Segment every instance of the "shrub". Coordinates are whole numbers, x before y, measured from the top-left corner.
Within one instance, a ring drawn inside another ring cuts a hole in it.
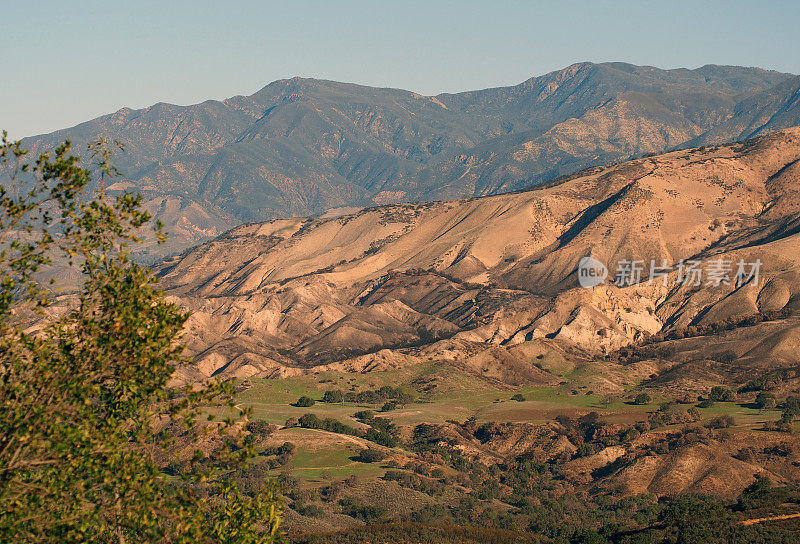
[[[404,487],[416,490],[431,496],[440,495],[445,491],[446,487],[443,483],[418,476],[418,475],[396,470],[390,470],[382,477],[386,481],[394,481]],[[433,469],[440,471],[442,469]]]
[[[316,518],[324,516],[324,510],[320,506],[313,504],[309,504],[297,507],[296,510],[300,515],[308,517],[312,517]]]
[[[364,435],[364,438],[379,445],[391,448],[396,447],[400,442],[398,438],[386,431],[373,428],[369,428]]]
[[[357,503],[353,498],[344,498],[339,501],[339,505],[340,505],[344,514],[359,520],[366,522],[377,520],[385,516],[386,512],[384,508],[368,505],[364,505]]]
[[[246,430],[254,435],[264,437],[270,436],[272,434],[276,431],[278,427],[263,420],[252,420],[247,423]]]
[[[519,402],[524,402],[526,399],[521,393],[517,393],[511,397],[511,400]]]
[[[357,420],[363,422],[369,422],[373,420],[376,414],[371,410],[362,410],[357,412],[352,416]]]
[[[361,450],[356,458],[359,462],[366,463],[372,463],[381,461],[387,458],[388,454],[380,450],[372,448],[366,448],[368,449]]]
[[[584,443],[579,445],[577,450],[575,456],[579,458],[582,457],[586,457],[597,453],[597,448],[594,444],[588,443]]]
[[[737,360],[737,354],[731,350],[726,350],[713,355],[712,354],[712,358],[716,361],[720,363],[728,364],[733,362]]]
[[[788,457],[794,453],[794,446],[790,443],[786,442],[782,442],[775,445],[764,449],[764,453],[765,453],[782,457]]]
[[[705,426],[711,429],[720,429],[727,428],[731,427],[735,425],[735,420],[732,416],[728,415],[724,415],[711,419]]]
[[[264,456],[292,454],[296,451],[296,446],[292,443],[287,441],[280,446],[273,446],[265,448],[258,455]]]

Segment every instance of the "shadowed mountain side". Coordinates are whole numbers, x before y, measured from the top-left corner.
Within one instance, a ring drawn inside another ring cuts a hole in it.
[[[695,145],[747,139],[781,129],[797,125],[800,112],[800,77],[795,77],[739,102],[735,107],[731,118],[710,130],[706,133],[690,142]]]

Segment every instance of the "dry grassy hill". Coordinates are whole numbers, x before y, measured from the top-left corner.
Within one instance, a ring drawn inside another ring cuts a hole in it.
[[[452,358],[467,347],[493,345],[503,349],[538,338],[590,359],[652,336],[695,336],[724,321],[730,329],[746,320],[781,316],[764,336],[735,339],[735,330],[717,341],[757,367],[765,362],[797,363],[793,347],[797,323],[786,315],[796,304],[800,286],[797,269],[800,155],[800,130],[795,127],[740,144],[691,149],[588,170],[534,190],[482,198],[378,207],[335,218],[299,218],[244,225],[164,263],[159,272],[169,293],[192,311],[188,336],[204,375],[287,375],[322,364],[342,363],[362,354],[356,366],[373,364],[379,350],[408,355],[413,348],[454,345]],[[679,261],[698,259],[707,273],[713,260],[731,261],[729,279],[734,280],[736,262],[761,262],[759,281],[697,286],[676,284]],[[619,261],[642,260],[642,282],[618,288],[609,281],[590,289],[579,288],[576,271],[580,258],[590,255],[607,265],[613,277]],[[647,281],[651,261],[674,267],[667,280]],[[672,351],[690,350],[691,340],[674,340]]]

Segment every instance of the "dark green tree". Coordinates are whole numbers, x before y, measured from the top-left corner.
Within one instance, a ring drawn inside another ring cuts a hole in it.
[[[767,392],[763,391],[758,393],[755,399],[755,405],[760,409],[774,409],[777,403],[776,398],[774,394]]]
[[[729,389],[721,386],[716,386],[711,389],[709,397],[711,401],[720,402],[729,402],[734,400],[734,396],[733,392]]]
[[[308,396],[303,395],[299,398],[295,404],[299,407],[310,407],[314,405],[315,403],[314,399]]]
[[[344,394],[341,390],[335,389],[337,390],[329,390],[324,393],[323,398],[323,402],[328,403],[340,403],[344,402]]]

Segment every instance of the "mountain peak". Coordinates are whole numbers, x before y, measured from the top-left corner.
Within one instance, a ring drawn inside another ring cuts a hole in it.
[[[65,131],[25,140],[34,152],[48,150],[67,137],[79,147],[101,135],[124,142],[127,152],[118,156],[119,167],[175,235],[163,251],[174,251],[197,242],[211,232],[244,222],[297,215],[316,215],[332,208],[373,206],[384,203],[465,198],[523,189],[589,167],[682,146],[706,135],[707,141],[726,141],[800,123],[800,111],[791,99],[790,76],[739,67],[664,70],[621,63],[580,62],[513,86],[426,97],[404,90],[372,87],[297,76],[273,82],[252,95],[182,107],[160,103],[142,110],[123,109]],[[754,108],[759,116],[744,120]]]

